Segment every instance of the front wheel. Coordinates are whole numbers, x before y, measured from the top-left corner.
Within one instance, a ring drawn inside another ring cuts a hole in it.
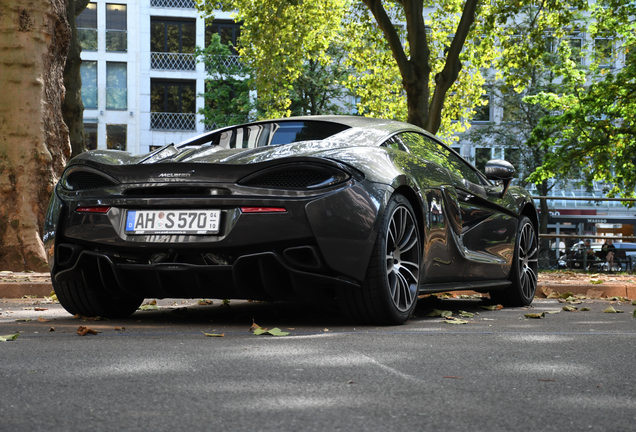
[[[344,314],[356,321],[367,324],[392,325],[402,324],[406,322],[415,308],[417,302],[420,277],[421,251],[421,241],[414,210],[406,198],[396,193],[388,202],[370,260],[365,279],[360,289],[342,289],[338,295]]]
[[[527,306],[533,301],[536,291],[538,279],[538,257],[539,253],[538,244],[538,238],[535,226],[532,223],[529,218],[523,216],[520,220],[516,239],[514,256],[510,275],[510,279],[512,283],[510,287],[502,291],[496,291],[490,292],[491,298],[503,305],[515,307],[520,306]]]

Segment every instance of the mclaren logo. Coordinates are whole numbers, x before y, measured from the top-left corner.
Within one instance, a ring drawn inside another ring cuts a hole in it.
[[[157,177],[162,178],[186,178],[191,177],[192,173],[162,173]]]

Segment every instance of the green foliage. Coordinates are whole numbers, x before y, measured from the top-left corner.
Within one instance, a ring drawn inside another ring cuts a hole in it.
[[[634,119],[636,114],[636,62],[633,53],[636,48],[636,4],[625,0],[608,0],[605,8],[598,5],[591,10],[591,23],[587,30],[590,42],[596,37],[613,38],[612,64],[621,55],[625,55],[626,63],[624,68],[617,70],[603,66],[607,61],[607,52],[596,50],[590,46],[586,47],[591,58],[590,68],[582,68],[566,63],[558,72],[562,82],[557,91],[546,92],[527,98],[527,102],[539,104],[550,111],[561,112],[557,115],[543,117],[532,135],[532,143],[550,151],[546,155],[545,164],[530,177],[534,181],[541,181],[556,175],[581,175],[585,181],[604,181],[608,186],[610,196],[634,197],[636,186],[636,124]],[[545,131],[556,131],[546,137]]]
[[[249,122],[256,107],[250,95],[253,88],[253,83],[249,67],[240,61],[236,62],[230,61],[232,53],[229,47],[221,43],[219,34],[214,34],[210,43],[203,49],[197,47],[196,52],[197,58],[204,63],[210,77],[205,84],[205,91],[203,95],[206,105],[197,112],[204,115],[204,122],[209,128],[222,127],[234,124],[239,124]]]

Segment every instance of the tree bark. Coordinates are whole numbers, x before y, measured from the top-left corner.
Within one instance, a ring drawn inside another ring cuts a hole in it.
[[[67,18],[71,31],[71,35],[68,53],[64,70],[64,84],[66,92],[62,109],[63,119],[69,130],[69,135],[73,157],[85,151],[85,135],[83,123],[83,114],[84,108],[81,96],[82,83],[80,70],[82,62],[80,55],[82,50],[79,42],[77,28],[75,21],[77,16],[85,9],[90,0],[68,0]]]
[[[65,0],[1,0],[0,5],[0,119],[0,270],[30,270],[47,271],[46,256],[41,238],[44,215],[55,183],[62,171],[70,154],[68,130],[62,119],[61,107],[64,96],[63,70],[70,37],[70,29],[67,22]]]

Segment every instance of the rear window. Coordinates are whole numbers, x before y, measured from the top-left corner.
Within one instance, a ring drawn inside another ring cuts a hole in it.
[[[264,123],[245,125],[230,129],[225,130],[211,137],[211,145],[219,145],[226,148],[253,148],[271,145],[280,145],[312,140],[322,140],[350,128],[348,126],[336,123],[319,121],[283,121],[279,122]]]

